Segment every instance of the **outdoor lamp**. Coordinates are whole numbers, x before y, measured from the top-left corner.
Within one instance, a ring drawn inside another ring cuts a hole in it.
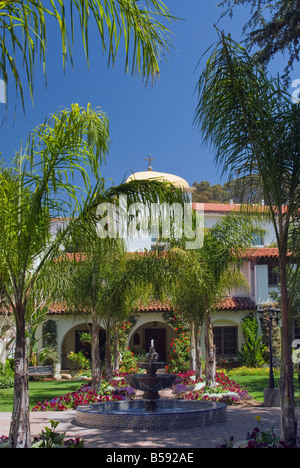
[[[261,325],[265,320],[268,324],[269,328],[269,338],[270,360],[270,365],[269,384],[269,388],[274,389],[275,385],[273,369],[273,360],[272,337],[272,330],[273,326],[278,326],[281,314],[281,309],[271,306],[264,308],[258,305],[257,310],[258,315]]]

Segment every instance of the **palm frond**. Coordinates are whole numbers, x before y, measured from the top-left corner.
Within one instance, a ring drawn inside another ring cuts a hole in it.
[[[125,60],[125,72],[129,71],[131,62],[131,73],[140,75],[147,79],[159,75],[159,62],[169,53],[171,45],[170,36],[168,25],[175,21],[168,9],[160,0],[145,0],[144,5],[140,5],[134,0],[71,0],[68,8],[63,0],[51,0],[48,7],[40,0],[29,0],[18,2],[3,0],[0,5],[0,71],[7,85],[11,80],[15,83],[16,93],[20,93],[23,108],[25,111],[24,93],[23,89],[24,83],[23,73],[25,73],[31,95],[33,99],[34,73],[37,57],[41,62],[45,76],[46,72],[47,32],[51,21],[55,21],[58,26],[61,37],[61,50],[63,69],[65,69],[67,58],[73,63],[73,43],[75,32],[75,21],[78,17],[80,31],[87,61],[89,64],[89,41],[90,29],[97,29],[99,37],[98,45],[108,56],[108,65],[114,65],[117,58],[122,36],[124,40]]]

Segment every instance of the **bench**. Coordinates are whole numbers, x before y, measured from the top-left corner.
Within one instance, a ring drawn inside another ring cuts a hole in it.
[[[28,374],[30,377],[41,376],[49,376],[49,375],[53,376],[53,366],[29,366],[28,369]]]

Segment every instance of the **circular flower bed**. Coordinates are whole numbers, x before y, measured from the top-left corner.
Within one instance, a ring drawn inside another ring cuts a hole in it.
[[[98,393],[89,386],[82,386],[78,391],[66,394],[51,400],[47,400],[38,403],[33,407],[32,411],[63,411],[76,408],[78,406],[111,401],[121,401],[127,399],[131,399],[135,397],[135,390],[127,386],[124,378],[124,374],[117,374],[111,382],[103,382]],[[173,393],[176,398],[181,398],[189,400],[195,400],[218,401],[228,404],[232,404],[239,401],[251,398],[246,390],[242,389],[235,381],[230,379],[224,372],[217,372],[216,377],[216,387],[213,388],[205,386],[203,379],[195,379],[195,373],[190,371],[183,373],[178,373],[176,381],[173,387]]]

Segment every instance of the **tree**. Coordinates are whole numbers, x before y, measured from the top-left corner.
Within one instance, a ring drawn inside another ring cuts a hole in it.
[[[220,33],[218,43],[201,74],[197,85],[198,99],[195,115],[195,123],[203,134],[205,143],[210,143],[216,151],[216,163],[222,167],[223,174],[228,174],[240,177],[254,175],[256,180],[263,186],[266,203],[264,214],[269,216],[273,223],[278,249],[281,292],[282,326],[282,337],[283,347],[281,376],[282,436],[287,445],[296,445],[297,426],[295,416],[292,355],[291,348],[292,333],[291,324],[291,297],[288,290],[287,277],[288,268],[291,258],[288,254],[288,243],[290,228],[298,216],[300,199],[299,183],[300,177],[299,137],[300,109],[298,105],[293,104],[279,80],[271,79],[256,63],[242,47],[230,38]]]
[[[195,182],[192,185],[197,188],[193,194],[193,202],[208,203],[228,203],[232,200],[238,204],[257,203],[261,203],[264,197],[262,188],[257,186],[257,183],[249,181],[248,190],[241,190],[241,187],[245,185],[243,181],[238,178],[225,183],[223,186],[219,184],[215,185],[211,185],[206,180],[199,183]]]
[[[9,0],[5,0],[0,3],[0,71],[6,83],[11,80],[15,82],[16,92],[20,92],[22,103],[24,109],[23,80],[22,75],[25,71],[26,77],[31,95],[33,95],[34,72],[37,58],[41,61],[44,72],[46,74],[46,58],[48,31],[52,21],[58,26],[62,44],[61,56],[64,70],[68,56],[72,65],[73,42],[75,31],[75,22],[78,21],[87,63],[89,63],[89,34],[91,28],[95,28],[99,35],[99,42],[98,47],[108,54],[108,65],[114,65],[122,39],[123,37],[125,53],[125,71],[135,73],[147,78],[154,78],[159,72],[159,61],[170,49],[169,31],[165,23],[170,23],[173,19],[167,7],[159,0],[146,0],[142,6],[134,0],[90,0],[86,2],[77,2],[72,0],[68,6],[61,0],[55,0],[46,5],[41,0],[16,2]]]
[[[251,31],[247,35],[246,42],[250,49],[256,46],[258,50],[254,54],[254,59],[263,66],[267,66],[273,57],[280,52],[284,55],[287,51],[289,58],[283,77],[286,83],[288,82],[290,73],[293,68],[294,63],[299,62],[300,54],[300,35],[299,22],[300,16],[299,12],[300,2],[297,0],[262,0],[258,1],[254,0],[224,0],[218,5],[226,8],[223,13],[222,17],[227,14],[233,15],[234,6],[247,5],[251,7],[251,16],[249,21],[244,25],[243,32]]]
[[[205,323],[206,368],[205,373],[207,385],[215,386],[215,376],[216,360],[211,315],[216,309],[221,299],[223,299],[233,287],[241,286],[245,287],[246,281],[236,266],[241,258],[241,254],[246,248],[250,247],[253,237],[257,231],[261,233],[261,229],[250,215],[242,210],[223,217],[213,228],[205,232],[203,246],[197,250],[191,251],[175,248],[170,251],[170,267],[173,271],[173,285],[171,301],[175,309],[179,311],[191,325],[191,348],[194,356],[196,376],[200,377],[201,370],[200,349],[200,333],[201,327]]]
[[[116,323],[128,316],[129,307],[127,301],[130,292],[128,278],[126,274],[126,252],[120,240],[101,239],[97,237],[95,229],[94,235],[87,238],[82,235],[81,243],[84,247],[84,253],[69,255],[62,255],[56,263],[57,275],[65,277],[60,295],[60,299],[70,312],[82,314],[87,322],[91,319],[90,333],[91,337],[91,352],[92,386],[97,392],[101,383],[100,356],[99,329],[102,323],[106,332],[106,342],[105,363],[106,377],[110,380],[112,376],[111,357],[111,333]]]
[[[29,406],[25,331],[27,307],[34,293],[34,287],[41,273],[49,261],[53,259],[59,249],[61,241],[72,226],[81,219],[88,205],[92,191],[86,173],[87,165],[97,176],[100,162],[107,151],[107,123],[101,111],[92,111],[91,107],[86,110],[74,106],[70,111],[63,111],[48,118],[43,125],[32,132],[29,137],[26,157],[19,158],[14,172],[4,170],[0,175],[1,179],[0,188],[0,267],[1,281],[5,298],[13,312],[16,324],[15,368],[14,401],[11,429],[11,438],[13,447],[30,447]],[[69,215],[74,220],[53,239],[50,232],[51,216],[55,213],[65,213],[70,206]],[[67,174],[79,177],[86,188],[87,204],[83,204],[75,220],[74,212],[79,206],[79,194],[69,180]],[[64,201],[60,201],[56,196],[59,192],[64,194]]]
[[[11,437],[13,447],[30,447],[30,436],[26,347],[25,335],[27,306],[34,294],[34,287],[54,260],[61,252],[61,246],[71,235],[75,238],[80,226],[90,226],[97,221],[97,207],[103,203],[110,201],[117,203],[120,194],[126,194],[131,201],[140,201],[145,204],[152,202],[182,200],[182,193],[169,184],[156,181],[135,181],[106,189],[99,169],[108,149],[108,120],[99,108],[95,112],[89,105],[86,110],[74,104],[70,110],[63,110],[49,117],[29,135],[25,155],[18,159],[15,172],[3,171],[0,175],[0,274],[3,294],[8,305],[13,311],[16,323],[14,405],[12,416]],[[65,219],[60,229],[53,235],[50,229],[53,225],[53,217]],[[45,274],[46,287],[44,291],[45,302],[52,292]],[[93,175],[96,181],[92,187],[89,178],[89,172]],[[74,185],[74,179],[78,185]]]

